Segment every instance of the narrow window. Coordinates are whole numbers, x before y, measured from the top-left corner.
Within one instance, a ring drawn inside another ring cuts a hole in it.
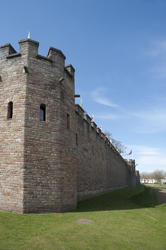
[[[67,114],[67,129],[70,129],[70,116],[71,115]]]
[[[45,104],[41,104],[40,107],[40,121],[46,121],[46,105]]]
[[[62,91],[61,90],[60,95],[61,101],[64,102],[64,92]]]
[[[78,145],[78,134],[76,132],[76,145]]]
[[[8,119],[12,119],[13,115],[13,102],[9,102],[8,105],[8,112],[7,117]]]

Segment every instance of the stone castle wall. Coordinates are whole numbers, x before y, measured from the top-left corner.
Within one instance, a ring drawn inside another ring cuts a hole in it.
[[[9,43],[1,47],[0,74],[0,209],[23,213],[36,212],[60,212],[74,209],[77,205],[77,200],[83,199],[118,188],[130,185],[135,185],[135,170],[132,164],[128,164],[115,149],[106,137],[97,127],[95,123],[91,123],[90,118],[85,113],[79,105],[75,105],[74,96],[74,69],[71,65],[65,66],[65,57],[61,51],[51,47],[46,58],[38,54],[38,49],[39,43],[30,39],[26,39],[19,42],[20,49],[18,54]],[[40,121],[40,104],[44,104],[46,108],[46,121]],[[7,118],[8,104],[11,100],[13,103],[13,116],[11,120]]]
[[[75,145],[75,126],[74,81],[74,68],[70,65],[64,66],[65,57],[62,52],[54,48],[50,48],[47,57],[38,55],[38,49],[39,43],[29,39],[19,41],[20,49],[18,54],[9,43],[1,47],[0,74],[0,170],[0,209],[18,212],[44,212],[63,211],[70,210],[76,207],[77,201],[77,190],[76,186],[77,180]],[[46,121],[40,121],[40,104],[46,105]],[[8,103],[13,101],[13,115],[12,119],[7,119]],[[69,115],[70,121],[70,128],[67,128],[67,115]]]
[[[73,132],[75,129],[74,114],[74,78],[69,74],[68,69],[64,65],[65,57],[62,52],[53,48],[49,49],[48,57],[43,57],[38,55],[38,45],[33,42],[34,54],[28,57],[28,69],[29,73],[27,77],[27,82],[25,122],[25,132],[24,145],[25,143],[24,166],[25,170],[24,175],[24,212],[57,212],[70,210],[76,207],[76,174],[74,153],[73,146]],[[46,121],[40,121],[40,104],[46,104]],[[67,113],[70,117],[70,130],[66,127]],[[24,52],[28,42],[26,40],[21,42],[24,44]],[[59,80],[63,78],[63,82]]]
[[[132,185],[131,180],[132,179],[131,175],[133,167],[128,164],[122,157],[119,153],[113,146],[107,138],[96,125],[94,122],[91,122],[91,119],[84,111],[79,105],[76,105],[76,113],[77,135],[77,153],[78,157],[77,172],[77,184],[78,200],[79,200],[116,189]]]
[[[0,84],[0,209],[5,210],[10,210],[18,212],[23,212],[23,190],[24,182],[23,178],[24,172],[24,138],[25,116],[26,85],[27,77],[23,72],[23,67],[26,63],[26,58],[21,58],[20,54],[16,54],[10,43],[1,47],[0,73],[1,77]],[[13,110],[14,110],[12,119],[8,119],[7,115],[8,111],[8,103],[13,101]],[[12,55],[10,54],[12,51]]]

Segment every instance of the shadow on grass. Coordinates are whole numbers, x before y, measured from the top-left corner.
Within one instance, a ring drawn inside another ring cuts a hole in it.
[[[155,207],[158,203],[156,195],[154,189],[150,187],[146,187],[142,185],[141,185],[134,187],[130,187],[118,190],[102,195],[82,201],[78,202],[78,208],[72,212],[81,212],[98,211],[119,210],[137,209],[142,208],[151,207]]]

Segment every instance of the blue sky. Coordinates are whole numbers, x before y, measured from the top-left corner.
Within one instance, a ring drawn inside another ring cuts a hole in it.
[[[72,63],[76,70],[76,92],[82,96],[83,102],[83,107],[90,115],[94,114],[96,124],[103,127],[103,131],[110,131],[115,139],[120,140],[128,149],[128,153],[132,148],[133,152],[132,157],[136,159],[137,167],[140,171],[152,171],[156,169],[161,169],[166,170],[166,58],[166,0],[69,0],[11,1],[7,0],[1,2],[0,28],[1,32],[0,44],[2,44],[10,42],[18,51],[18,40],[26,38],[29,30],[31,33],[31,38],[40,42],[39,54],[46,55],[49,47],[52,46],[62,50],[66,56],[66,64]]]

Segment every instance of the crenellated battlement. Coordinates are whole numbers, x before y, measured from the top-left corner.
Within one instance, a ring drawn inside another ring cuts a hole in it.
[[[96,132],[101,139],[102,139],[112,147],[114,147],[111,143],[109,139],[107,137],[97,125],[93,120],[92,122],[92,119],[79,104],[76,104],[75,107],[75,111],[82,119],[83,120],[88,123],[88,125],[92,127]],[[117,151],[116,148],[115,150]]]
[[[1,52],[1,59],[7,59],[7,57],[14,54],[14,55],[17,54],[18,54],[15,49],[14,49],[10,43],[6,44],[0,46]]]
[[[74,75],[75,71],[74,67],[70,64],[65,66],[65,60],[66,58],[62,51],[56,48],[52,47],[49,48],[47,56],[45,56],[38,54],[39,44],[39,42],[28,38],[19,41],[19,52],[16,51],[10,43],[5,44],[0,46],[1,56],[0,61],[3,60],[3,62],[17,57],[26,58],[29,60],[34,59],[45,61],[50,63],[50,66],[58,68],[61,72],[66,72],[70,77],[70,78],[74,79]]]
[[[76,104],[75,107],[75,111],[77,115],[82,118],[82,122],[86,122],[91,128],[93,128],[99,138],[102,139],[105,144],[111,148],[114,152],[115,153],[125,162],[125,164],[129,166],[129,169],[133,170],[132,169],[134,165],[135,167],[135,161],[131,159],[129,160],[125,160],[114,146],[108,138],[97,125],[92,119],[79,104]]]

